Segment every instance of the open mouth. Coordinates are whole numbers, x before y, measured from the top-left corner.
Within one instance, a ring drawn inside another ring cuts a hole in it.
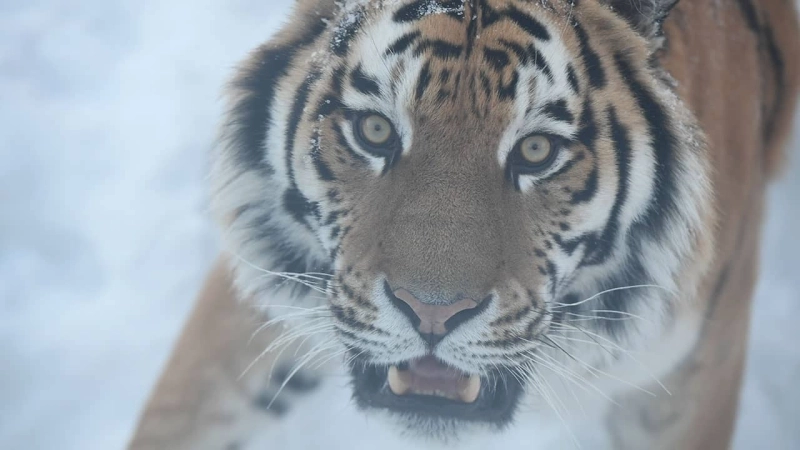
[[[445,419],[458,419],[467,421],[486,422],[502,425],[510,421],[522,392],[522,386],[516,378],[503,370],[499,370],[487,377],[462,372],[443,363],[433,356],[430,355],[398,365],[383,367],[357,360],[350,368],[354,379],[354,397],[360,407],[384,409],[414,415]]]

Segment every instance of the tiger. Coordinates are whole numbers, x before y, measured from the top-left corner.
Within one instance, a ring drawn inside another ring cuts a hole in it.
[[[497,444],[511,432],[528,432],[524,448],[721,449],[731,446],[743,372],[766,189],[781,172],[798,93],[800,38],[794,1],[776,0],[297,0],[288,23],[241,64],[227,89],[228,104],[210,174],[211,207],[225,244],[143,415],[129,448],[253,448],[252,433],[282,427],[286,409],[314,394],[330,366],[360,415],[387,425],[395,442],[464,449],[478,434]],[[569,432],[547,445],[539,432],[563,425]],[[309,434],[325,424],[308,423]]]

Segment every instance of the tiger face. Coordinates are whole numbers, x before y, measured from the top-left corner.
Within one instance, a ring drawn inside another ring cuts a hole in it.
[[[434,434],[482,424],[501,427],[511,422],[520,404],[539,406],[549,397],[542,387],[613,373],[633,350],[647,348],[674,327],[710,260],[712,214],[706,146],[692,116],[672,91],[668,76],[657,65],[658,23],[673,2],[653,2],[652,10],[629,12],[596,0],[576,2],[507,0],[352,0],[299,6],[295,24],[257,51],[232,85],[232,110],[214,163],[215,207],[233,252],[238,286],[244,293],[281,306],[317,308],[328,313],[310,320],[288,310],[298,324],[334,335],[319,345],[343,345],[355,401],[369,413],[382,410],[406,425]],[[287,286],[286,277],[312,286]],[[268,309],[274,317],[287,310]]]

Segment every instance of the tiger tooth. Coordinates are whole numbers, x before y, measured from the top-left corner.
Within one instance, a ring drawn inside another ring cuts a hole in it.
[[[406,394],[410,389],[410,382],[408,374],[404,371],[402,372],[395,366],[390,366],[387,378],[390,390],[396,395],[401,396]]]
[[[472,403],[476,401],[479,395],[481,386],[480,376],[472,374],[461,387],[459,391],[459,396],[461,400],[466,403]]]

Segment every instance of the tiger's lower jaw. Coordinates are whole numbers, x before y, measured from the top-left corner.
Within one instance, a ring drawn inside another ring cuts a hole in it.
[[[500,429],[511,423],[524,389],[517,378],[508,371],[499,369],[485,377],[462,373],[443,365],[430,356],[390,367],[374,365],[364,361],[357,361],[351,365],[353,396],[356,403],[363,411],[379,410],[400,418],[401,423],[421,434],[453,436],[473,425],[482,425]]]

